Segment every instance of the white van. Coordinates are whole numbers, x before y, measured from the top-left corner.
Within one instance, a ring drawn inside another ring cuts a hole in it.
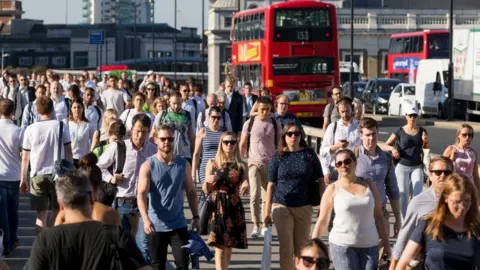
[[[415,86],[416,86],[416,93],[415,93],[417,105],[420,115],[432,115],[441,118],[445,118],[445,102],[447,98],[446,96],[448,92],[448,84],[444,83],[448,81],[448,59],[426,59],[420,61],[418,68]]]

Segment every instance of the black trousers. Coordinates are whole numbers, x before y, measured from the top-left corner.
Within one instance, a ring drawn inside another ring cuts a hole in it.
[[[188,244],[189,237],[187,227],[182,228],[178,229],[168,232],[155,232],[149,235],[149,242],[151,254],[152,265],[152,269],[166,270],[166,266],[168,247],[169,244],[172,249],[176,267],[175,269],[180,270],[188,270],[189,262],[189,256],[188,252],[184,249],[182,249],[182,246]]]

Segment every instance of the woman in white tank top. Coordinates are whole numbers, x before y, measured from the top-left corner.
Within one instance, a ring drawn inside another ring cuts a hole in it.
[[[356,157],[351,150],[346,149],[336,152],[335,165],[339,175],[339,180],[328,186],[322,198],[320,208],[320,214],[311,238],[321,237],[328,226],[332,210],[335,210],[335,216],[329,238],[332,259],[335,270],[373,270],[378,268],[379,237],[384,243],[388,243],[388,236],[382,212],[379,193],[375,185],[370,179],[365,180],[355,176],[356,164]],[[390,245],[386,245],[384,249],[384,255],[391,257]]]

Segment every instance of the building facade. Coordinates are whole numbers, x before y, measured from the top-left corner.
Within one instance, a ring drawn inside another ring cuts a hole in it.
[[[420,1],[406,0],[355,0],[354,19],[354,50],[353,61],[358,64],[362,78],[386,77],[389,40],[390,34],[431,29],[447,29],[450,21],[449,15],[449,8],[450,0],[424,0]],[[223,81],[230,61],[231,50],[230,33],[233,13],[248,8],[260,7],[283,0],[260,1],[256,0],[211,0],[208,17],[208,28],[206,32],[208,43],[209,91],[216,91],[218,84]],[[339,34],[340,61],[350,61],[350,38],[351,34],[350,27],[350,0],[328,0],[322,2],[328,2],[337,6],[337,18]],[[454,24],[480,24],[480,0],[454,0]]]
[[[93,24],[122,23],[120,24],[132,24],[136,23],[140,24],[153,23],[153,10],[154,0],[83,0],[83,16],[86,23]]]
[[[196,28],[182,27],[179,31],[167,24],[140,24],[136,25],[114,24],[44,25],[42,21],[20,19],[22,20],[12,20],[11,24],[0,32],[0,46],[9,56],[4,59],[6,67],[15,68],[19,67],[30,68],[34,66],[59,69],[94,69],[102,65],[127,64],[129,68],[144,71],[152,69],[159,71],[173,71],[176,66],[177,72],[201,72],[201,38]],[[105,37],[103,45],[92,45],[89,38],[91,31],[103,31]]]
[[[0,27],[4,25],[8,24],[14,19],[19,19],[22,17],[23,11],[22,6],[22,2],[17,0],[0,0]]]

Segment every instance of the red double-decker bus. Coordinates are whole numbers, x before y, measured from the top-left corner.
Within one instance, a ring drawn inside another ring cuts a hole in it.
[[[242,87],[247,82],[251,83],[256,91],[265,86],[270,90],[274,97],[280,94],[287,94],[291,101],[289,111],[302,118],[321,118],[330,93],[333,87],[339,84],[339,57],[336,9],[334,5],[310,0],[298,0],[273,4],[267,7],[248,10],[236,13],[233,18],[232,39],[232,59],[231,73],[237,78],[238,86]]]
[[[408,81],[410,72],[413,66],[414,74],[414,78],[416,81],[416,73],[420,60],[427,59],[443,59],[449,57],[449,34],[448,30],[427,30],[419,32],[413,32],[397,34],[393,34],[390,38],[390,43],[388,55],[388,78],[396,78],[404,81]]]

